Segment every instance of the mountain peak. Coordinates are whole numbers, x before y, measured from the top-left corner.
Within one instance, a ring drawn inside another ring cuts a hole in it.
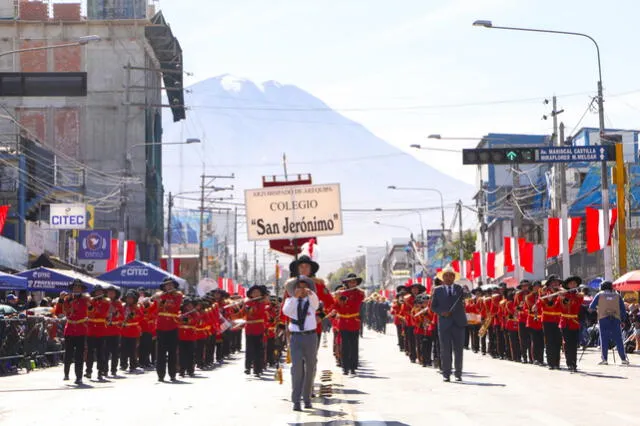
[[[215,78],[220,84],[223,89],[228,92],[233,92],[237,93],[241,92],[246,85],[251,85],[256,86],[250,80],[245,78],[229,74],[224,74]]]

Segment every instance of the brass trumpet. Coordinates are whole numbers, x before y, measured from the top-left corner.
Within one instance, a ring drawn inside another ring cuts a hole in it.
[[[483,338],[487,333],[491,324],[493,318],[493,314],[490,314],[485,320],[480,329],[478,332],[479,337]]]

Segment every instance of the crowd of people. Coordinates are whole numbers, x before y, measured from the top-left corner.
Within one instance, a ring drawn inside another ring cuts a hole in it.
[[[603,282],[596,297],[590,297],[590,289],[583,285],[581,277],[573,276],[563,280],[552,274],[543,282],[522,280],[516,288],[508,288],[505,283],[470,290],[465,287],[464,306],[467,323],[465,330],[464,348],[493,358],[545,366],[552,370],[561,370],[561,354],[563,354],[567,370],[577,372],[579,359],[578,352],[580,348],[599,345],[601,349],[601,364],[607,364],[609,350],[616,346],[622,364],[629,364],[627,353],[637,349],[640,344],[640,318],[637,304],[625,304],[621,296],[614,290],[611,282]],[[438,316],[431,308],[431,298],[436,288],[442,285],[442,281],[436,277],[432,291],[428,294],[425,287],[418,283],[409,283],[396,289],[396,295],[391,307],[391,314],[397,330],[397,344],[401,352],[405,353],[412,363],[440,368],[441,353],[438,332]]]

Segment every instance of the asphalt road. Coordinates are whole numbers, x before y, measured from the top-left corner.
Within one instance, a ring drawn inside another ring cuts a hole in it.
[[[153,372],[114,379],[105,383],[89,382],[80,388],[62,381],[62,367],[57,367],[14,376],[0,377],[0,426],[59,425],[69,426],[114,425],[282,425],[438,425],[513,425],[560,426],[596,424],[640,425],[640,406],[638,399],[640,368],[632,364],[640,363],[640,356],[631,355],[632,367],[618,365],[596,366],[600,356],[594,349],[586,352],[577,374],[496,360],[465,352],[465,373],[463,383],[444,383],[435,370],[410,363],[394,344],[395,337],[366,331],[361,346],[362,367],[357,377],[343,377],[331,358],[330,347],[321,347],[317,381],[331,389],[331,395],[315,398],[314,409],[301,413],[291,412],[289,371],[285,368],[283,385],[273,381],[273,370],[261,379],[243,375],[242,354],[227,364],[176,384],[158,383]]]

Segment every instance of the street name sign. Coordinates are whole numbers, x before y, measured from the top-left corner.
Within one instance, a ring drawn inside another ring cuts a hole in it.
[[[615,145],[594,145],[592,146],[537,147],[486,148],[480,149],[463,149],[463,165],[491,164],[523,164],[546,163],[592,162],[611,161],[616,161]]]
[[[580,146],[560,147],[538,148],[537,153],[537,162],[553,163],[558,162],[588,162],[615,161],[615,147],[597,145],[595,146]],[[613,150],[608,148],[614,148]]]

